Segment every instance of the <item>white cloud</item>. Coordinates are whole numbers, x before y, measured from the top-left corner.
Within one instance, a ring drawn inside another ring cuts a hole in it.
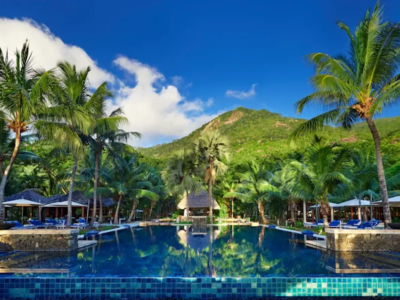
[[[115,59],[114,64],[126,72],[135,76],[137,85],[132,86],[109,72],[99,67],[95,61],[80,47],[66,44],[58,37],[54,36],[46,26],[40,25],[30,20],[4,19],[0,18],[0,48],[9,50],[10,55],[28,39],[33,53],[34,67],[38,68],[53,69],[59,61],[66,60],[80,68],[91,66],[92,70],[89,78],[92,86],[96,87],[104,81],[113,82],[116,88],[114,101],[108,103],[108,111],[121,106],[130,123],[124,129],[130,131],[137,131],[143,134],[142,140],[134,139],[130,142],[136,146],[148,146],[185,136],[205,123],[215,118],[218,114],[204,114],[204,107],[208,107],[212,101],[204,102],[197,98],[191,101],[186,100],[180,93],[176,85],[169,85],[165,83],[165,77],[154,68],[132,59],[122,56]],[[192,85],[190,83],[182,88]]]
[[[227,90],[225,94],[227,97],[231,97],[239,99],[245,99],[250,98],[256,95],[256,91],[255,88],[257,84],[252,84],[251,88],[247,92],[243,91],[231,90]]]
[[[179,92],[177,87],[172,85],[161,85],[161,87],[156,89],[154,85],[162,83],[164,76],[155,69],[136,60],[121,56],[114,61],[115,65],[136,77],[136,85],[131,87],[123,85],[118,92],[113,103],[110,103],[110,110],[121,106],[129,120],[129,124],[124,129],[130,131],[137,131],[143,134],[142,140],[133,140],[133,145],[143,146],[147,146],[185,136],[205,123],[215,118],[218,114],[207,114],[201,113],[205,104],[201,99],[196,99],[192,101],[186,101]],[[190,112],[196,112],[196,115],[191,115]]]
[[[179,76],[175,76],[171,77],[171,78],[173,85],[178,86],[178,87],[181,86],[184,81],[183,77]]]
[[[214,103],[214,99],[215,98],[212,97],[208,98],[208,99],[205,104],[206,107],[211,107]]]
[[[0,48],[4,51],[8,50],[10,58],[16,49],[20,49],[25,41],[29,40],[30,49],[33,53],[34,67],[37,68],[51,69],[55,67],[58,62],[66,60],[80,68],[85,68],[89,65],[92,70],[89,75],[89,79],[92,86],[95,87],[105,81],[114,82],[115,77],[105,70],[100,68],[97,64],[82,48],[72,45],[65,44],[61,39],[53,35],[47,27],[38,24],[31,20],[25,19],[24,20],[0,18]]]

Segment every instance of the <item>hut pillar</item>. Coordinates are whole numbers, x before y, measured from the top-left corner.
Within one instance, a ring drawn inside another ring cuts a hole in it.
[[[331,221],[335,220],[334,219],[334,211],[333,207],[330,207],[331,217]]]
[[[358,208],[358,212],[357,213],[359,221],[360,220],[362,220],[361,212],[361,208],[359,206]]]
[[[304,223],[307,222],[307,215],[306,202],[307,201],[303,200],[303,221]]]

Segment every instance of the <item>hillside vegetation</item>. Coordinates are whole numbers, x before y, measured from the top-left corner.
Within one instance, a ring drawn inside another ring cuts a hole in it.
[[[290,153],[296,152],[301,152],[304,147],[309,144],[310,136],[302,138],[294,142],[290,142],[289,138],[292,131],[305,120],[283,116],[279,114],[270,112],[266,110],[254,110],[241,107],[225,113],[207,123],[187,136],[175,141],[148,148],[139,148],[138,150],[146,156],[158,159],[164,160],[169,157],[174,153],[181,150],[191,144],[201,133],[212,130],[218,130],[223,134],[227,136],[230,141],[232,148],[232,158],[234,162],[242,162],[251,157],[262,159],[265,158],[276,158],[281,159]],[[347,130],[326,126],[324,130],[317,134],[323,136],[331,142],[347,143],[349,147],[373,147],[372,138],[366,123],[358,123],[351,130]],[[390,160],[398,160],[400,157],[400,146],[399,142],[400,134],[395,130],[400,130],[400,117],[388,118],[377,119],[376,123],[381,135],[383,149],[386,154],[390,153]]]

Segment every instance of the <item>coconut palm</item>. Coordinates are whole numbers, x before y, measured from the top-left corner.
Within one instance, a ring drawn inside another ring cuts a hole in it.
[[[256,203],[257,205],[259,214],[264,224],[269,223],[265,216],[264,203],[268,200],[271,193],[277,193],[280,191],[274,185],[270,183],[272,175],[264,164],[258,164],[254,161],[252,161],[247,164],[248,170],[246,173],[240,175],[241,180],[241,184],[239,186],[239,191],[236,192],[226,193],[223,198],[237,198],[245,202],[250,203]]]
[[[318,104],[330,110],[304,123],[293,133],[295,137],[308,132],[312,132],[320,129],[326,124],[339,124],[346,128],[350,128],[356,121],[365,121],[370,129],[375,145],[376,158],[379,183],[383,204],[385,227],[391,220],[381,149],[379,133],[374,121],[374,117],[387,107],[400,101],[400,76],[398,69],[400,62],[399,48],[400,40],[400,27],[396,24],[392,24],[383,20],[382,10],[378,1],[372,13],[368,11],[352,35],[348,26],[338,21],[338,26],[345,31],[350,41],[350,50],[349,55],[339,55],[335,57],[322,53],[316,53],[308,55],[308,59],[316,68],[316,74],[311,79],[315,92],[297,102],[297,111],[301,113],[306,105],[313,104]]]
[[[141,137],[140,133],[134,132],[125,132],[119,128],[120,125],[127,122],[126,118],[122,116],[122,109],[116,109],[107,116],[104,108],[105,102],[107,97],[111,96],[110,92],[106,91],[102,97],[103,105],[99,105],[94,117],[96,123],[88,135],[81,136],[85,142],[89,144],[92,152],[94,153],[94,177],[93,200],[92,218],[90,223],[92,227],[96,217],[97,203],[97,189],[99,174],[99,161],[105,148],[108,150],[108,154],[114,154],[113,147],[117,146],[117,143],[127,142],[131,135],[132,136]]]
[[[163,178],[167,189],[170,193],[180,198],[185,194],[187,201],[187,216],[189,219],[189,213],[190,209],[189,204],[189,194],[193,192],[198,192],[201,188],[201,184],[196,180],[195,175],[196,169],[197,171],[195,153],[192,151],[184,150],[182,153],[176,154],[168,160],[167,166],[162,173]]]
[[[123,159],[121,164],[113,167],[109,169],[102,174],[107,186],[98,188],[102,194],[110,193],[117,201],[117,206],[114,218],[114,224],[118,224],[120,207],[122,199],[125,197],[136,199],[143,197],[145,197],[151,200],[157,201],[159,197],[155,192],[145,189],[148,187],[153,185],[148,180],[148,175],[144,171],[145,166],[141,165],[134,167],[136,163],[136,157],[132,156]]]
[[[38,115],[46,106],[46,101],[44,95],[48,89],[51,76],[51,72],[38,72],[32,69],[32,55],[29,50],[29,44],[25,41],[20,52],[18,49],[15,53],[15,60],[9,60],[7,51],[5,54],[0,48],[0,109],[1,113],[0,117],[6,124],[7,130],[11,130],[15,135],[15,139],[12,152],[9,157],[8,164],[3,172],[0,185],[0,207],[1,221],[4,220],[2,205],[5,195],[5,189],[10,171],[17,157],[21,142],[22,134],[29,130],[29,125],[34,123],[37,119]]]
[[[52,91],[50,99],[52,106],[47,109],[41,116],[42,120],[35,124],[38,129],[40,134],[47,139],[52,141],[56,147],[65,147],[72,153],[74,160],[70,178],[68,198],[68,217],[67,226],[71,226],[72,208],[71,203],[74,186],[74,181],[78,165],[78,160],[84,156],[85,150],[81,138],[82,134],[88,136],[95,124],[94,118],[104,105],[104,99],[109,96],[106,83],[101,84],[92,94],[89,89],[88,75],[90,71],[89,67],[83,70],[78,71],[75,66],[71,65],[67,62],[62,62],[58,64],[58,68],[60,75],[58,79],[58,85],[52,87]]]
[[[352,157],[351,152],[337,145],[333,145],[320,138],[315,137],[314,142],[306,150],[304,164],[294,160],[290,164],[297,174],[295,179],[296,183],[292,190],[292,195],[303,200],[313,200],[320,204],[320,210],[323,216],[324,222],[324,226],[328,226],[328,217],[330,210],[328,196],[339,193],[343,186],[351,187],[353,184],[348,170],[352,163]]]
[[[230,201],[231,210],[232,218],[234,214],[234,203],[235,197],[225,198],[226,194],[236,192],[238,189],[238,182],[233,180],[233,179],[225,177],[217,184],[215,192],[219,194],[220,196],[221,197]]]
[[[199,139],[195,146],[199,155],[199,160],[203,167],[204,171],[204,179],[208,186],[209,204],[209,214],[211,225],[213,222],[213,200],[212,188],[217,176],[219,176],[223,174],[227,171],[228,167],[225,163],[229,158],[229,143],[227,139],[218,132],[214,131],[215,132],[207,132],[202,134]]]

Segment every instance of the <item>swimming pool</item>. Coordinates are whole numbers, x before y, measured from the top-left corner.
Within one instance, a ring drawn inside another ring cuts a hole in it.
[[[241,298],[270,295],[279,296],[325,296],[400,295],[400,278],[396,275],[400,268],[400,255],[396,253],[362,254],[345,254],[333,253],[305,247],[304,236],[261,227],[230,226],[209,228],[206,232],[192,232],[190,227],[160,226],[140,228],[132,228],[98,237],[98,245],[80,252],[66,253],[8,253],[0,257],[0,270],[7,273],[0,276],[0,293],[5,297],[37,297],[60,296],[97,297],[132,298],[140,296],[152,298],[159,297],[206,297]]]

